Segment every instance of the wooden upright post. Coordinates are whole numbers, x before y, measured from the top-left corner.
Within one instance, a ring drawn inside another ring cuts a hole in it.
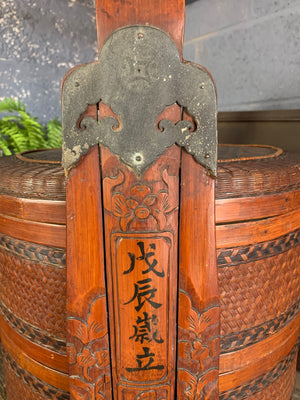
[[[219,319],[214,220],[214,177],[216,170],[216,100],[214,84],[209,74],[202,68],[182,61],[184,20],[184,0],[164,0],[125,2],[121,0],[98,0],[96,6],[99,52],[99,62],[74,69],[65,79],[62,96],[63,108],[63,163],[67,176],[67,251],[68,309],[67,332],[71,399],[214,399],[218,398]]]

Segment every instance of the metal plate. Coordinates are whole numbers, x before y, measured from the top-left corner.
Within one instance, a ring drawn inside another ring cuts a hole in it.
[[[138,175],[144,172],[166,149],[175,143],[182,146],[214,175],[216,175],[217,165],[216,95],[213,80],[207,71],[201,67],[190,63],[182,63],[176,45],[167,34],[156,28],[145,26],[129,26],[116,31],[110,36],[101,50],[98,62],[84,65],[71,72],[65,82],[62,96],[63,118],[63,165],[66,170],[70,169],[90,147],[98,143],[105,145]],[[181,106],[186,108],[195,121],[196,129],[192,132],[192,124],[188,121],[181,121],[175,124],[168,120],[162,120],[157,127],[157,117],[167,107],[177,102]],[[99,122],[90,117],[84,118],[79,128],[78,123],[79,118],[89,105],[102,102],[111,107],[118,118],[106,117]]]

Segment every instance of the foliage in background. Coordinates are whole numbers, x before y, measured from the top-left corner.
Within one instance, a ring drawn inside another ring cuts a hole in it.
[[[34,117],[27,112],[24,104],[11,98],[6,98],[0,102],[0,113],[6,113],[0,120],[0,149],[2,149],[4,155],[9,155],[20,152],[30,150],[61,147],[62,139],[61,124],[57,118],[52,120],[44,127],[38,122],[36,117]]]

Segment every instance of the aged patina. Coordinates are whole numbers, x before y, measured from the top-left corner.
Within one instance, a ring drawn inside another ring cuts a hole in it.
[[[168,35],[159,29],[148,26],[129,26],[116,31],[108,38],[100,53],[98,62],[87,64],[73,70],[64,83],[62,99],[63,111],[63,167],[68,170],[79,161],[80,157],[86,153],[90,147],[98,143],[107,147],[138,175],[142,174],[166,149],[176,143],[186,149],[198,162],[206,167],[212,175],[216,175],[217,153],[215,88],[209,73],[203,68],[191,63],[182,62],[176,45]],[[174,123],[166,119],[157,122],[157,117],[169,106],[176,103],[185,108],[195,123],[185,120]],[[101,102],[110,107],[116,117],[110,116],[97,121],[90,117],[86,117],[79,123],[80,116],[84,113],[88,105],[97,104]]]

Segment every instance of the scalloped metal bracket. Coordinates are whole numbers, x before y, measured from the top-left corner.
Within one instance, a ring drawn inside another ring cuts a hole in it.
[[[67,171],[79,161],[80,157],[86,153],[90,147],[98,143],[103,144],[139,175],[145,171],[166,149],[176,143],[186,149],[197,161],[208,169],[212,175],[217,176],[217,122],[216,93],[214,83],[209,73],[201,66],[181,61],[176,45],[168,35],[157,28],[137,25],[123,28],[114,32],[105,43],[100,53],[98,62],[87,64],[74,69],[67,77],[64,84],[62,94],[63,150],[62,164]],[[168,120],[163,120],[156,126],[157,116],[167,107],[177,102],[181,106],[186,108],[195,121],[196,129],[192,130],[192,124],[188,121],[180,121],[175,124]],[[105,117],[99,122],[90,117],[84,118],[78,127],[78,121],[88,105],[104,102],[119,118]]]

